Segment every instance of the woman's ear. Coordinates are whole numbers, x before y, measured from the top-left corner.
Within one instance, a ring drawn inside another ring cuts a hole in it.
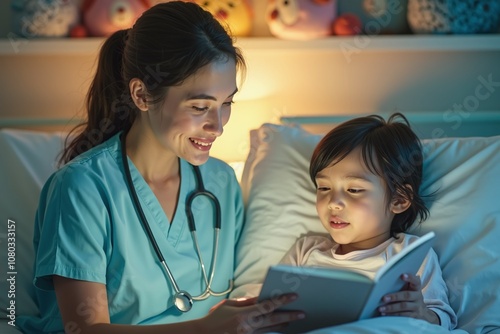
[[[399,193],[397,194],[396,194],[391,202],[390,211],[395,214],[398,214],[403,212],[407,210],[411,205],[411,198],[408,198],[408,195]],[[406,184],[405,187],[408,188],[409,192],[410,194],[412,190],[412,187],[408,184]]]
[[[147,90],[144,84],[141,80],[137,78],[134,78],[130,80],[129,85],[130,94],[133,101],[139,110],[144,111],[148,111],[147,94]]]

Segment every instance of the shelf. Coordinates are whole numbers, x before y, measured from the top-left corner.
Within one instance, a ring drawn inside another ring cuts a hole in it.
[[[360,49],[372,51],[500,51],[500,34],[492,34],[490,35],[386,35],[374,36],[364,35],[344,37],[337,36],[328,38],[305,41],[297,41],[281,40],[274,38],[243,38],[237,42],[245,49],[260,50],[330,50],[338,49],[339,51],[351,49]]]
[[[85,55],[96,54],[104,40],[103,38],[88,38],[74,39],[70,38],[36,39],[18,39],[0,38],[0,55]]]
[[[434,51],[500,51],[500,34],[487,34],[483,35],[390,35],[372,36],[366,35],[343,37],[334,37],[305,41],[297,41],[283,40],[272,37],[253,37],[237,39],[237,44],[246,50],[265,51],[312,51],[322,51],[358,49],[373,51],[410,51],[414,52],[419,51],[425,52]],[[95,54],[103,42],[104,38],[91,38],[73,39],[69,38],[53,39],[17,39],[1,38],[0,43],[0,55],[84,55]]]

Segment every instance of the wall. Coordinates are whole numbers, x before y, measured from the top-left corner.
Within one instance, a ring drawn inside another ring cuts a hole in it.
[[[466,119],[468,114],[480,111],[500,112],[500,35],[491,36],[387,36],[344,38],[334,38],[304,42],[294,42],[278,40],[271,37],[239,39],[238,43],[243,49],[248,65],[247,77],[235,100],[232,117],[223,135],[213,148],[213,155],[231,161],[245,159],[249,147],[248,132],[264,122],[278,122],[280,117],[297,115],[356,114],[397,111],[408,112],[426,111],[439,113],[443,119],[458,118]],[[93,73],[95,59],[101,40],[49,42],[32,41],[18,45],[19,52],[12,52],[13,45],[4,39],[0,44],[0,120],[16,118],[72,118],[82,114],[83,100]],[[3,0],[0,10],[0,19],[4,33],[6,8]],[[446,136],[454,135],[450,126]],[[261,35],[268,33],[261,27]]]
[[[2,38],[6,37],[8,33],[10,30],[10,1],[3,0],[5,1],[0,1],[0,37]]]

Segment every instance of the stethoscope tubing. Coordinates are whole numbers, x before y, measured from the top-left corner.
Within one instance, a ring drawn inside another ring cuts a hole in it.
[[[220,230],[221,228],[221,211],[219,202],[213,193],[205,190],[203,184],[200,173],[198,167],[193,166],[195,173],[199,189],[189,195],[186,201],[186,213],[188,221],[188,225],[191,232],[196,231],[196,227],[195,225],[191,207],[193,202],[196,197],[201,196],[205,196],[210,198],[214,204],[215,216],[215,224],[214,228]]]
[[[139,199],[132,180],[126,152],[126,133],[121,133],[121,145],[122,161],[126,178],[126,182],[132,197],[135,208],[158,259],[159,260],[173,287],[175,293],[174,298],[174,304],[180,311],[185,312],[189,311],[193,304],[193,300],[203,300],[211,296],[223,296],[230,292],[233,288],[233,282],[230,278],[228,289],[219,293],[212,290],[211,285],[213,281],[218,251],[219,237],[221,226],[221,214],[220,203],[214,194],[206,190],[204,186],[199,168],[193,165],[197,185],[197,189],[188,196],[186,203],[186,213],[188,221],[188,225],[191,232],[202,271],[203,277],[207,286],[203,292],[197,296],[192,296],[187,292],[180,289],[171,271],[166,262],[153,234],[149,224],[140,204]],[[204,262],[202,258],[196,234],[196,227],[191,208],[192,203],[197,196],[206,196],[211,199],[214,204],[215,218],[214,228],[215,232],[214,239],[214,252],[210,277],[207,275]]]
[[[135,203],[140,203],[134,186],[130,171],[125,146],[125,139],[126,135],[124,132],[121,139],[122,141],[122,156],[123,166],[125,170],[125,175],[127,180],[127,184],[130,193],[132,197],[133,203],[139,217],[142,222],[147,222],[142,226],[144,227],[152,245],[157,256],[160,262],[167,268],[167,272],[171,273],[170,272],[163,256],[157,243],[154,238],[149,237],[153,235],[151,229],[143,211],[141,206]]]

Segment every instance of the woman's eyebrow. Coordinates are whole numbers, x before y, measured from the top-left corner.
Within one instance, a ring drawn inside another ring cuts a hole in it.
[[[194,96],[188,96],[187,100],[199,100],[197,99],[204,100],[210,100],[217,101],[216,97],[207,94],[201,93],[203,94],[192,95]],[[233,96],[238,92],[238,88],[237,88],[227,97],[231,97]]]

